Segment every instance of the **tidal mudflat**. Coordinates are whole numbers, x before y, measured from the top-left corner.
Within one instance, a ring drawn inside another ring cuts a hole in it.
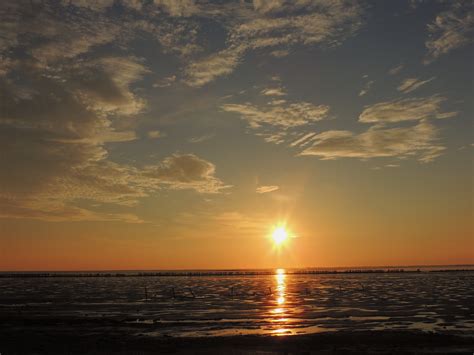
[[[438,344],[436,348],[448,352],[469,352],[474,346],[474,271],[440,272],[350,273],[338,274],[297,274],[278,270],[273,273],[241,275],[161,276],[80,277],[64,276],[34,278],[8,277],[0,278],[0,294],[1,342],[4,353],[35,353],[107,351],[126,341],[134,346],[126,349],[147,352],[186,352],[195,349],[207,352],[206,344],[221,344],[215,349],[240,349],[245,353],[260,350],[278,353],[285,344],[295,351],[317,349],[331,351],[346,344],[348,350],[363,351],[356,346],[365,346],[372,351],[376,343],[385,338],[381,345],[395,350],[408,339],[407,351],[429,349],[429,344]],[[297,343],[307,344],[299,350]]]

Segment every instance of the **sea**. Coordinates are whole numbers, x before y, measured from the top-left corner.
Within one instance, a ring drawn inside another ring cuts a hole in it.
[[[287,336],[325,332],[371,330],[406,330],[474,336],[474,265],[457,265],[453,266],[433,266],[361,268],[237,270],[98,271],[54,272],[0,272],[0,318],[30,322],[49,320],[55,324],[70,324],[80,322],[97,328],[114,326],[129,327],[131,332],[143,336],[180,337],[203,337],[245,335],[264,335]]]

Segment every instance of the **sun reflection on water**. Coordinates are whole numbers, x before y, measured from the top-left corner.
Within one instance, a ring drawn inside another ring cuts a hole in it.
[[[275,277],[276,286],[275,303],[275,308],[271,312],[279,317],[274,320],[276,328],[271,332],[276,335],[284,335],[292,332],[286,328],[288,319],[286,317],[286,313],[287,311],[285,306],[286,300],[286,271],[280,268],[276,270]]]

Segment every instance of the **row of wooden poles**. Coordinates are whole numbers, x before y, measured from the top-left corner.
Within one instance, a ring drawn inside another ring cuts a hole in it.
[[[106,273],[102,272],[90,273],[61,272],[43,273],[25,273],[21,272],[9,273],[0,273],[0,278],[30,278],[53,277],[150,277],[157,276],[161,277],[202,276],[246,276],[269,275],[275,275],[275,271],[216,271],[176,272],[149,272],[127,273]],[[397,269],[373,269],[367,270],[356,269],[352,270],[297,270],[285,272],[289,275],[300,275],[353,274],[367,274],[415,272],[421,272],[420,269],[413,270]],[[445,272],[474,271],[471,269],[461,269],[457,270],[434,270],[437,272]]]

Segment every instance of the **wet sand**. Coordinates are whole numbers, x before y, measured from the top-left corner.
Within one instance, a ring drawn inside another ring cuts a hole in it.
[[[306,334],[341,331],[377,331],[381,330],[402,331],[416,330],[446,334],[462,335],[474,333],[474,272],[460,272],[455,274],[429,273],[354,275],[261,275],[242,277],[122,277],[114,278],[100,277],[94,278],[58,277],[37,279],[0,279],[0,319],[29,324],[44,322],[51,324],[89,324],[100,329],[101,325],[119,327],[127,327],[147,337],[208,337],[242,335]]]
[[[464,271],[453,273],[440,273],[313,275],[276,274],[272,275],[184,277],[76,277],[4,278],[0,280],[0,355],[13,354],[296,354],[474,354],[474,273]]]

